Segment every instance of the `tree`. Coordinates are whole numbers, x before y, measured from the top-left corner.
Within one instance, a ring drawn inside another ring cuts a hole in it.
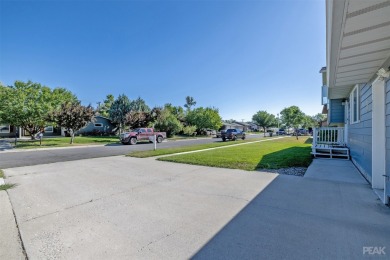
[[[71,136],[70,144],[73,144],[75,132],[86,126],[90,122],[91,122],[95,113],[93,109],[90,105],[88,106],[82,106],[78,101],[73,103],[65,103],[61,105],[61,109],[52,113],[51,117],[57,125],[65,128]]]
[[[193,97],[189,96],[187,96],[186,99],[186,104],[184,106],[189,112],[191,109],[191,107],[196,105],[196,102]]]
[[[317,124],[318,127],[322,127],[323,122],[327,119],[327,118],[326,114],[319,113],[315,115],[312,118]]]
[[[137,98],[137,99],[130,102],[130,109],[131,111],[142,112],[150,112],[150,108],[149,107],[144,100],[140,97]]]
[[[176,118],[176,116],[171,113],[169,109],[165,108],[161,110],[154,123],[154,128],[160,131],[166,132],[169,137],[173,136],[174,134],[178,133],[182,130],[183,126],[181,122]]]
[[[200,132],[205,129],[219,129],[222,125],[222,119],[217,108],[212,108],[208,107],[206,108],[200,107],[190,111],[189,111],[186,117],[186,121],[187,125],[192,125],[197,127],[197,132]]]
[[[149,113],[140,111],[130,111],[130,112],[126,114],[126,124],[129,125],[130,129],[132,129],[140,127],[146,127],[148,124],[148,119],[150,118]]]
[[[126,117],[127,113],[129,113],[131,109],[130,102],[129,98],[126,95],[122,94],[123,95],[119,95],[117,99],[113,102],[108,112],[110,120],[114,123],[119,125],[119,133],[121,133],[122,129],[124,126],[126,122]]]
[[[297,133],[299,126],[303,124],[304,118],[304,113],[296,106],[291,106],[286,108],[285,108],[280,112],[282,121],[286,126],[288,128],[293,127],[295,131],[297,139],[298,139],[298,133]]]
[[[317,123],[312,116],[306,115],[304,115],[302,122],[302,128],[309,128],[316,127]]]
[[[172,114],[175,115],[178,120],[183,123],[185,122],[185,112],[183,108],[184,107],[178,106],[174,106],[170,103],[168,103],[164,105],[164,108],[169,109]]]
[[[258,111],[257,113],[253,115],[252,120],[258,125],[263,128],[264,134],[265,137],[266,128],[267,128],[278,125],[277,124],[276,117],[272,114],[270,114],[266,111]]]
[[[59,88],[51,89],[38,83],[17,81],[15,81],[14,86],[7,87],[3,86],[0,87],[0,121],[22,128],[28,132],[33,140],[34,139],[39,130],[45,127],[51,123],[48,116],[50,113],[59,109],[62,103],[67,102],[74,102],[78,100],[75,95],[69,91],[63,88]]]
[[[111,106],[115,99],[113,95],[112,94],[108,94],[106,97],[106,99],[104,100],[102,105],[101,106],[99,101],[99,105],[97,109],[97,113],[104,117],[109,117],[109,112],[108,112],[111,107]]]

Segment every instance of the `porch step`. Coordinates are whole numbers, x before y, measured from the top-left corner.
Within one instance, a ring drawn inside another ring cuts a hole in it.
[[[312,153],[311,153],[314,157],[327,158],[339,158],[349,160],[350,158],[349,148],[335,145],[319,144],[315,145],[317,146],[312,147]]]

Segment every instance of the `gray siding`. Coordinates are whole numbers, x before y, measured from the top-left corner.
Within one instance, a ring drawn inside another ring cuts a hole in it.
[[[350,124],[348,130],[348,135],[349,139],[348,142],[352,159],[355,164],[368,180],[371,180],[372,172],[372,90],[371,85],[367,84],[359,88],[360,108],[360,121],[354,124]]]
[[[330,118],[329,123],[343,123],[344,121],[344,106],[342,105],[343,99],[333,99],[331,100],[330,101]]]
[[[10,126],[10,132],[8,133],[0,131],[0,137],[8,138],[11,137],[15,137],[15,132],[16,128],[14,126]]]
[[[390,175],[390,80],[388,80],[385,87],[385,93],[386,91],[385,98],[385,107],[386,111],[385,112],[386,120],[385,124],[386,128],[386,134],[385,132],[386,138],[386,158],[385,156],[386,164],[386,174],[389,175]]]
[[[78,131],[77,134],[90,133],[95,132],[93,131],[98,131],[101,133],[111,133],[115,127],[109,120],[103,117],[97,116],[96,116],[93,122],[88,123],[86,126]],[[95,124],[102,124],[102,127],[96,127]]]

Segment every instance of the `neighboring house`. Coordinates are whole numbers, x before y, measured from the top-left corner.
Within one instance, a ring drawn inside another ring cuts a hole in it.
[[[107,118],[99,115],[94,117],[94,119],[83,128],[76,132],[76,134],[83,134],[87,135],[100,134],[111,134],[114,130],[117,127]]]
[[[242,130],[245,131],[246,131],[250,130],[250,124],[245,122],[240,122],[236,121],[235,123],[238,125],[242,126]]]
[[[222,127],[218,130],[222,131],[220,130],[234,129],[238,129],[242,131],[246,131],[244,130],[245,126],[242,125],[237,123],[223,123]]]
[[[16,132],[17,128],[8,124],[0,123],[0,138],[2,137],[4,138],[15,137]]]
[[[260,127],[256,124],[252,122],[247,124],[249,124],[249,129],[252,131],[259,131],[260,129]]]
[[[323,75],[322,102],[328,115],[328,127],[339,127],[339,137],[349,149],[351,159],[356,166],[370,183],[372,187],[380,197],[383,203],[387,203],[390,195],[390,84],[389,76],[390,56],[390,1],[380,0],[365,1],[353,0],[327,0],[326,5],[326,59],[327,67],[320,70]]]
[[[24,137],[29,136],[31,135],[25,130],[20,128],[19,129],[16,127],[12,125],[6,124],[0,124],[0,137],[7,138],[14,138],[17,131],[19,139],[20,137]],[[61,134],[61,130],[62,129],[51,126],[46,126],[45,129],[44,136],[60,136]]]

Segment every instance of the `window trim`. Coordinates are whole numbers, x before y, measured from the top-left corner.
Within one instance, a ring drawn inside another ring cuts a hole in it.
[[[54,131],[54,127],[49,125],[50,126],[46,126],[44,129],[44,132],[47,133],[53,133]],[[48,128],[51,127],[51,130],[46,129]]]
[[[360,121],[360,94],[359,85],[357,84],[352,90],[349,97],[350,101],[349,103],[350,107],[350,120],[349,120],[351,125],[354,124],[359,123]],[[354,108],[355,104],[355,90],[356,92],[356,120],[354,120],[355,116],[355,112]]]
[[[0,129],[0,133],[5,134],[9,134],[10,132],[10,125],[0,125]],[[8,126],[8,131],[5,131],[1,130],[4,126],[4,129],[6,127]]]

